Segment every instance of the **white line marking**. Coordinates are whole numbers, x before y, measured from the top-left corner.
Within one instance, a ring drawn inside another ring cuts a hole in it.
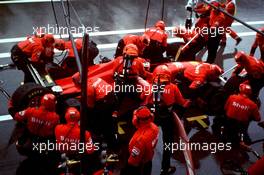
[[[256,32],[241,32],[243,33],[238,33],[238,35],[242,37],[245,36],[255,36],[256,34]],[[230,37],[229,34],[228,37]]]
[[[112,43],[108,44],[98,44],[97,46],[99,50],[100,48],[100,51],[105,50],[115,49],[117,45],[117,43]],[[254,36],[257,34],[254,32],[245,32],[241,33],[238,33],[238,35],[242,37],[245,36],[243,37],[248,36]],[[178,38],[170,38],[166,41],[168,41],[168,43],[179,42],[183,41],[182,39]],[[6,53],[0,53],[0,59],[2,58],[6,58],[10,57],[10,53],[8,52]],[[227,37],[229,38],[230,36],[228,35]]]
[[[0,122],[11,120],[13,120],[12,116],[10,115],[3,115],[1,116],[0,117]]]
[[[0,39],[0,43],[9,43],[22,41],[26,39],[26,37],[20,37],[16,38],[10,38]]]
[[[129,30],[121,30],[111,31],[93,32],[89,33],[90,36],[99,36],[116,35],[132,34],[139,33],[143,33],[144,31],[144,29],[131,29]],[[0,44],[3,43],[12,43],[22,41],[26,39],[26,37],[17,37],[15,38],[6,38],[0,39]],[[254,25],[259,25],[264,24],[264,21],[249,21],[251,22],[246,22],[247,24]],[[169,31],[170,31],[176,27],[173,26],[171,27],[166,27],[166,30]],[[80,34],[75,34],[72,36],[77,37],[82,37],[82,33],[78,33]],[[242,26],[242,24],[238,23],[233,23],[233,26]],[[62,38],[68,38],[68,35],[62,35]],[[56,39],[57,38],[61,37],[59,35],[55,35]]]
[[[0,4],[15,4],[30,3],[34,3],[47,2],[51,2],[51,0],[10,0],[8,1],[1,1]],[[55,2],[59,2],[61,0],[52,0]]]
[[[131,33],[129,34],[136,33],[143,33],[144,31],[144,29],[130,29],[132,30],[127,30],[111,31],[95,32],[93,32],[89,33],[89,36],[100,36],[115,35],[119,35],[126,34]],[[18,42],[22,41],[26,39],[26,37],[19,37],[15,38],[8,38],[0,39],[0,44],[3,43],[9,43]],[[77,33],[79,34],[73,34],[73,37],[78,38],[78,37],[82,37],[84,35],[81,33]],[[62,38],[67,38],[70,36],[65,34],[66,35],[62,35],[61,34]],[[54,35],[55,38],[60,38],[60,35]]]
[[[264,24],[264,21],[249,21],[245,23],[248,23],[246,24],[253,25],[260,25]],[[231,25],[234,26],[243,26],[241,23],[235,22]]]
[[[0,58],[5,58],[10,57],[10,53],[9,52],[7,53],[0,53]]]

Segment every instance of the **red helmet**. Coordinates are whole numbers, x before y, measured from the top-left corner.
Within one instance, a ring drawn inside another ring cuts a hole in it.
[[[148,35],[144,34],[140,37],[141,42],[146,46],[148,46],[150,43],[150,37]]]
[[[170,82],[171,80],[171,72],[167,66],[165,65],[161,65],[159,66],[158,66],[154,69],[153,74],[153,82],[159,82],[157,81],[164,82]]]
[[[125,46],[123,50],[123,55],[135,56],[136,58],[138,55],[138,49],[136,45],[132,44],[129,44]]]
[[[165,23],[165,22],[161,20],[159,22],[158,20],[155,24],[155,25],[156,28],[160,28],[161,30],[165,30],[165,26],[166,28]]]
[[[87,103],[88,108],[93,108],[95,104],[95,92],[96,94],[95,89],[92,84],[88,84],[87,87],[87,96],[88,94]]]
[[[55,46],[54,47],[59,50],[65,50],[65,41],[62,39],[55,39]]]
[[[49,46],[53,44],[54,44],[55,40],[53,35],[51,34],[45,34],[43,38],[42,37],[42,42],[45,46]]]
[[[217,76],[218,76],[224,73],[223,69],[222,69],[217,65],[214,64],[210,65],[210,67],[213,73]]]
[[[82,49],[82,46],[83,42],[82,38],[77,38],[79,39],[75,39],[74,41],[76,45],[76,47],[78,51]]]
[[[235,60],[237,63],[244,62],[247,58],[247,56],[245,52],[244,51],[240,51],[236,53],[238,54],[235,55]]]
[[[55,111],[56,102],[56,98],[55,95],[48,93],[50,94],[46,94],[42,97],[41,102],[41,106],[45,108],[47,110],[51,111]]]
[[[239,87],[239,89],[240,93],[246,95],[246,96],[250,96],[252,93],[252,91],[251,86],[245,83],[241,83]]]
[[[138,124],[143,123],[147,123],[152,122],[154,118],[153,115],[149,109],[145,106],[142,106],[140,107],[134,111],[132,123],[136,126],[138,126]]]
[[[66,112],[65,117],[67,123],[78,123],[80,119],[80,115],[79,111],[75,108],[73,107],[69,107]]]

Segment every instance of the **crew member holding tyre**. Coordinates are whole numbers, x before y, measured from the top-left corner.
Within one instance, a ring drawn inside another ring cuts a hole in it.
[[[17,143],[17,147],[24,147],[25,149],[29,149],[33,146],[31,144],[27,145],[27,144],[30,139],[30,142],[35,141],[39,142],[43,141],[44,142],[50,139],[51,142],[54,141],[54,130],[56,125],[59,124],[60,119],[55,110],[56,110],[56,97],[52,94],[45,94],[41,99],[41,103],[39,107],[30,107],[26,109],[15,114],[14,119],[19,122],[22,122],[26,124],[26,131],[23,136],[23,137],[19,139]]]
[[[30,82],[33,80],[31,75],[27,67],[29,63],[35,64],[33,65],[40,68],[43,68],[45,64],[48,60],[44,60],[42,56],[46,54],[47,50],[50,50],[50,48],[54,48],[53,45],[55,40],[54,39],[53,35],[49,34],[45,34],[44,37],[40,38],[34,37],[29,37],[24,41],[18,43],[18,44],[14,45],[12,49],[11,50],[11,58],[14,63],[17,67],[19,69],[23,71],[25,75],[24,78],[24,82]]]

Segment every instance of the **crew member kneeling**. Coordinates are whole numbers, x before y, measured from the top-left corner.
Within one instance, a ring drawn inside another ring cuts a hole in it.
[[[34,142],[39,142],[43,141],[44,142],[48,140],[53,141],[54,135],[54,130],[55,126],[59,123],[59,116],[55,113],[56,100],[55,96],[52,94],[47,94],[42,97],[40,107],[30,107],[22,111],[15,114],[14,119],[19,122],[25,122],[27,127],[27,131],[29,131],[24,134],[24,137],[20,138],[17,143],[17,148],[24,148],[28,151],[32,146],[33,145],[27,144],[29,140],[30,140]]]
[[[91,135],[87,130],[85,133],[85,143],[86,145],[82,148],[85,148],[85,150],[71,150],[70,148],[79,148],[80,140],[80,127],[78,123],[80,119],[80,115],[79,111],[75,108],[73,107],[69,107],[66,112],[65,117],[67,123],[56,126],[55,131],[56,141],[59,145],[63,143],[66,144],[66,148],[64,145],[59,151],[63,153],[67,153],[68,155],[72,155],[77,154],[81,151],[86,152],[84,153],[90,154],[94,152],[94,147]]]
[[[24,41],[20,42],[14,46],[11,50],[11,58],[14,63],[17,67],[19,69],[23,71],[25,75],[24,76],[24,82],[28,82],[32,81],[32,77],[28,69],[27,68],[27,64],[29,63],[33,63],[35,67],[36,66],[42,68],[44,68],[45,63],[50,61],[51,60],[46,60],[43,58],[49,58],[46,55],[47,51],[53,50],[53,45],[55,41],[53,35],[49,34],[45,34],[42,38],[33,37],[29,37]]]

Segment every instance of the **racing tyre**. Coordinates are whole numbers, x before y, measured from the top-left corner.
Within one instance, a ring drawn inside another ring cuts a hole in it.
[[[243,78],[245,77],[235,76],[227,80],[226,84],[224,86],[224,90],[226,91],[227,95],[230,95],[238,92],[239,90],[239,85],[247,79]]]
[[[28,107],[29,106],[35,106],[39,104],[40,97],[47,93],[48,93],[52,92],[48,89],[43,87],[43,86],[33,83],[27,83],[17,88],[13,94],[11,98],[11,104],[9,107],[9,111],[12,111],[12,114],[15,110],[17,112],[22,110]]]
[[[226,101],[228,97],[226,94],[227,93],[223,90],[220,90],[217,92],[210,98],[209,103],[209,108],[208,106],[210,113],[210,114],[214,115],[218,115],[222,114],[224,110],[224,106]]]

